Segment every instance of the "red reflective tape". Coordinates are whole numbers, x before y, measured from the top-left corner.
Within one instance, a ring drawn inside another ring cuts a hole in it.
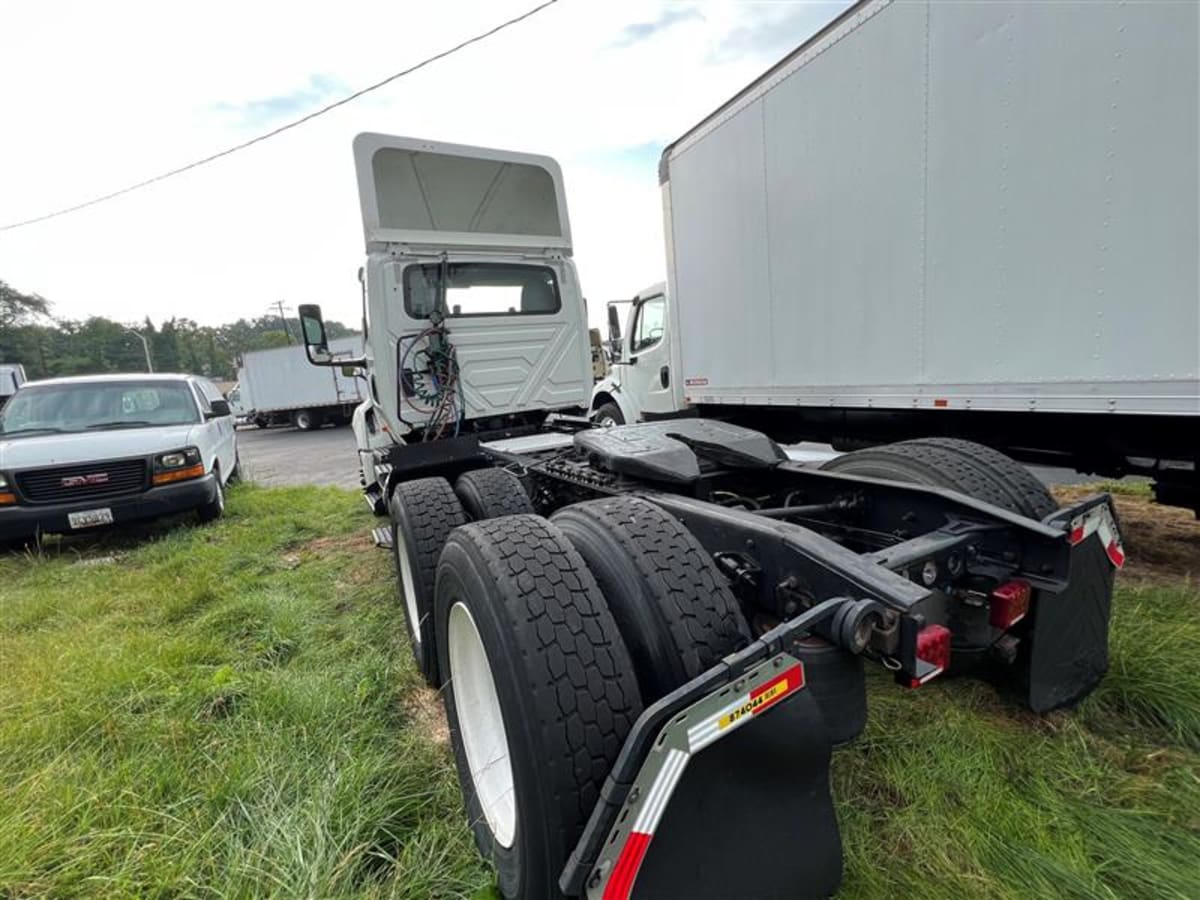
[[[1108,556],[1113,565],[1119,568],[1123,567],[1126,558],[1122,548],[1115,539],[1107,545],[1106,550]]]
[[[628,900],[638,871],[647,851],[652,835],[631,831],[619,855],[602,897],[602,900]]]
[[[797,663],[779,675],[752,691],[749,696],[752,703],[757,698],[764,695],[769,695],[763,703],[752,710],[752,715],[757,715],[804,686],[805,680],[803,664]],[[781,684],[783,689],[779,690]]]

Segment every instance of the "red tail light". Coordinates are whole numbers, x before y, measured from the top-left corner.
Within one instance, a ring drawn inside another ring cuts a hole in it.
[[[1007,630],[1025,617],[1029,609],[1032,589],[1028,582],[1021,580],[1014,580],[1002,584],[993,591],[991,596],[989,622],[994,627]]]
[[[920,675],[910,681],[910,687],[916,687],[927,682],[949,667],[951,652],[951,632],[945,627],[937,624],[927,626],[918,633],[916,644],[916,659],[932,669],[919,667]]]

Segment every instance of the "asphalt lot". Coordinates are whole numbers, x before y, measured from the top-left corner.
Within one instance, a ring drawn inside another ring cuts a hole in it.
[[[305,432],[291,427],[278,427],[269,429],[241,428],[238,432],[239,451],[244,477],[248,480],[267,485],[334,485],[351,489],[360,488],[353,431],[344,425]],[[1034,466],[1030,470],[1047,485],[1059,485],[1086,483],[1098,480],[1096,476],[1082,475],[1067,469]],[[827,445],[804,443],[787,448],[791,457],[797,461],[818,463],[838,455]]]
[[[349,426],[327,427],[308,432],[289,427],[261,429],[252,427],[239,428],[237,436],[242,473],[246,480],[267,485],[333,485],[350,489],[359,489],[359,476],[353,432]]]

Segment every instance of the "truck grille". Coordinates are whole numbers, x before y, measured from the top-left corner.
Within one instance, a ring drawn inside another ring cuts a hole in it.
[[[21,472],[16,474],[16,483],[23,497],[33,503],[62,503],[92,500],[138,493],[146,488],[146,463],[144,459],[133,459],[90,463]]]

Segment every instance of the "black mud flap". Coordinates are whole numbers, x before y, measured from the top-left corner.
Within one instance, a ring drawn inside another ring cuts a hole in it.
[[[1125,561],[1117,519],[1106,494],[1082,502],[1055,515],[1050,522],[1066,526],[1070,548],[1069,578],[1063,591],[1037,591],[1018,662],[1021,680],[1029,707],[1038,713],[1077,703],[1098,685],[1108,668],[1108,632],[1115,572]]]
[[[732,678],[717,668],[705,675],[707,692],[681,710],[669,707],[675,693],[649,708],[638,721],[588,826],[559,883],[566,894],[595,900],[730,900],[799,900],[831,896],[842,881],[842,849],[829,786],[830,737],[813,693],[806,689],[803,663],[782,651]],[[696,681],[684,687],[696,696]]]

